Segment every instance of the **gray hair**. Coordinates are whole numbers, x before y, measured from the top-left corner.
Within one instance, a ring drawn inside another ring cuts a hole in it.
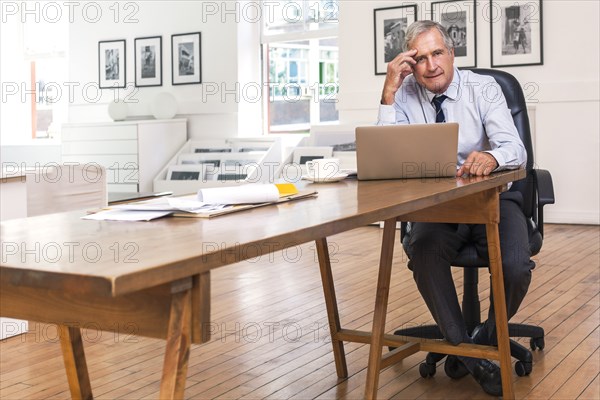
[[[416,21],[409,26],[406,32],[405,39],[403,45],[403,51],[408,51],[411,43],[420,35],[429,31],[433,29],[437,29],[442,36],[446,48],[450,51],[454,48],[454,44],[453,40],[448,33],[446,29],[440,24],[436,22],[428,20],[424,20],[420,21]]]

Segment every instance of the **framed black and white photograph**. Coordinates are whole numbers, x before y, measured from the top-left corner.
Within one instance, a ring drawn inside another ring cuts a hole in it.
[[[125,88],[126,82],[126,40],[113,40],[111,41],[99,41],[98,46],[99,84],[100,89],[117,88]]]
[[[513,0],[492,0],[490,4],[491,46],[491,67],[498,67],[538,65],[543,65],[543,41],[542,18],[542,0],[517,1]]]
[[[169,166],[167,174],[167,180],[182,180],[203,181],[205,180],[206,166],[205,164],[188,164],[184,165],[173,165]]]
[[[172,85],[197,84],[201,83],[201,32],[177,34],[172,35]]]
[[[162,37],[157,36],[155,37],[149,37],[137,38],[134,40],[135,54],[135,87],[152,86],[162,86]]]
[[[473,68],[477,66],[476,23],[476,0],[471,0],[467,1],[463,0],[451,0],[447,1],[432,2],[431,6],[431,20],[440,23],[447,31],[454,43],[455,66],[465,68]]]
[[[407,27],[417,19],[417,5],[402,6],[374,9],[374,24],[375,64],[375,75],[382,75],[386,74],[388,63],[401,53]]]

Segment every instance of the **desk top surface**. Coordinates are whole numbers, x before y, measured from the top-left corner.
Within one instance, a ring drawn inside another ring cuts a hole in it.
[[[148,222],[93,221],[80,219],[86,211],[63,213],[2,222],[0,277],[2,284],[39,287],[81,294],[92,293],[103,296],[115,296],[143,289],[197,274],[214,268],[332,235],[382,220],[388,219],[489,189],[502,186],[525,177],[525,170],[500,172],[488,177],[366,181],[347,180],[330,184],[298,183],[301,189],[310,185],[318,190],[318,197],[258,208],[209,219],[199,218],[165,218]]]

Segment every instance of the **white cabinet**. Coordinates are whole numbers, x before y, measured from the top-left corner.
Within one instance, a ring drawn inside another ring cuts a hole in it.
[[[108,192],[151,192],[153,188],[153,180],[156,176],[187,140],[187,119],[172,119],[170,120],[149,120],[95,123],[70,123],[62,125],[62,163],[96,163],[104,167],[107,172]]]

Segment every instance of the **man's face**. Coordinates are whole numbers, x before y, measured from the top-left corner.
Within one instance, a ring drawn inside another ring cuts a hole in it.
[[[425,87],[430,91],[437,94],[442,93],[447,89],[452,81],[454,71],[453,67],[454,59],[454,52],[447,49],[442,36],[437,29],[432,29],[414,38],[409,48],[417,50],[417,54],[413,57],[416,62],[413,73],[418,83]]]

